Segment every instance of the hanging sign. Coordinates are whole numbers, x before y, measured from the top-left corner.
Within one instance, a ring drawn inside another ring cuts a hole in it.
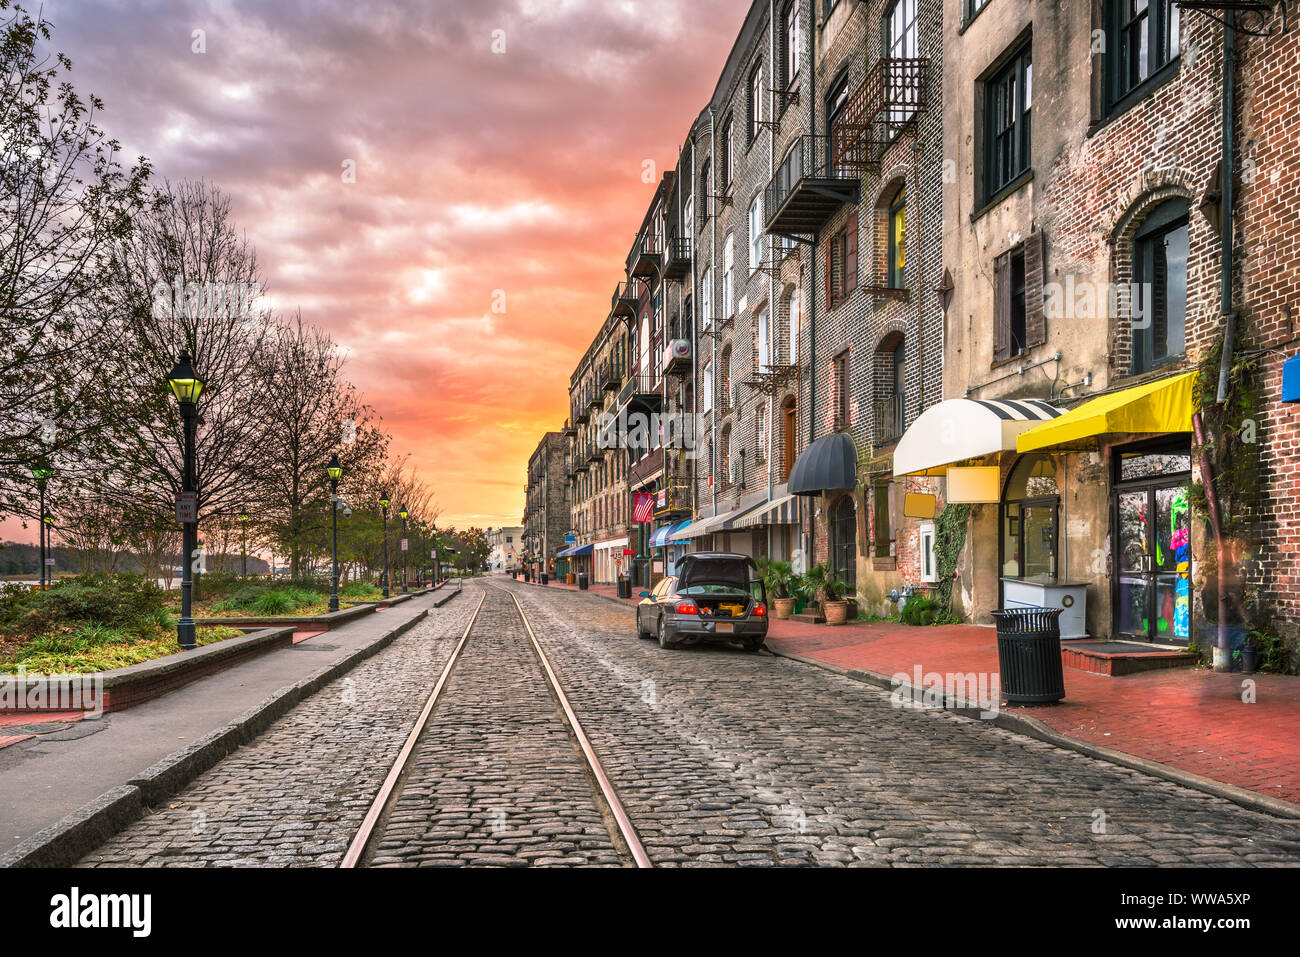
[[[400,550],[404,552],[408,551],[408,539],[404,538],[400,541]]]

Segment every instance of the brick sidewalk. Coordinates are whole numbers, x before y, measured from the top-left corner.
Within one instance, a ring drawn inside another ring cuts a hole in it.
[[[1054,706],[1003,706],[1003,712],[1034,717],[1062,735],[1120,751],[1280,799],[1300,804],[1300,678],[1274,675],[1217,674],[1205,669],[1182,668],[1110,678],[1066,667],[1064,671],[1066,700]],[[923,673],[990,673],[998,671],[996,632],[990,627],[968,626],[910,627],[887,621],[832,627],[774,620],[767,644],[773,651],[797,655],[850,669],[912,676],[918,664]],[[1248,678],[1255,682],[1256,703],[1242,703],[1243,682]]]
[[[1300,678],[1291,676],[1220,674],[1204,669],[1181,668],[1116,677],[1096,675],[1068,667],[1064,669],[1066,700],[1054,706],[1003,706],[1003,712],[1035,718],[1061,735],[1122,752],[1276,798],[1300,804]],[[997,673],[996,632],[990,627],[968,626],[911,627],[892,622],[861,622],[838,627],[772,620],[766,645],[769,649],[844,668],[890,676],[902,673],[911,677],[919,664],[923,673]],[[1256,703],[1242,703],[1243,680],[1255,681]],[[615,586],[591,585],[588,593],[616,599]],[[548,587],[577,591],[576,586],[553,584]]]

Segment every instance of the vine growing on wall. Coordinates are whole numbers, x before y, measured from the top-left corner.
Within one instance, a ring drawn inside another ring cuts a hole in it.
[[[946,620],[952,616],[952,590],[960,555],[965,543],[971,507],[969,503],[947,503],[936,518],[934,547],[938,579],[937,590],[941,612],[937,619]]]

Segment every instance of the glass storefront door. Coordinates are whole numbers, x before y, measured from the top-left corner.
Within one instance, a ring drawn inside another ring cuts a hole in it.
[[[1115,589],[1114,631],[1121,637],[1171,644],[1186,644],[1190,639],[1190,512],[1186,477],[1167,476],[1123,480],[1114,493]],[[1132,474],[1144,471],[1159,473],[1165,469],[1150,469],[1151,461],[1144,463],[1127,456],[1122,467]],[[1141,456],[1164,465],[1181,465],[1182,455]]]

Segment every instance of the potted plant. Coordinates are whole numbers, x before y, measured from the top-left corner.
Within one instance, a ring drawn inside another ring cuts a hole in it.
[[[777,560],[765,560],[760,564],[764,584],[774,607],[774,614],[777,619],[784,620],[792,617],[795,600],[794,594],[795,578],[790,562]]]
[[[812,566],[798,578],[799,584],[799,590],[804,599],[806,608],[815,610],[826,579],[826,567],[823,563]]]
[[[825,598],[822,607],[828,625],[843,625],[847,619],[849,604],[845,597],[849,589],[849,584],[832,571],[825,570],[822,585],[822,592]]]
[[[1249,629],[1248,635],[1240,651],[1241,670],[1246,673],[1253,673],[1258,671],[1262,659],[1261,646],[1267,644],[1267,638],[1253,627]]]

